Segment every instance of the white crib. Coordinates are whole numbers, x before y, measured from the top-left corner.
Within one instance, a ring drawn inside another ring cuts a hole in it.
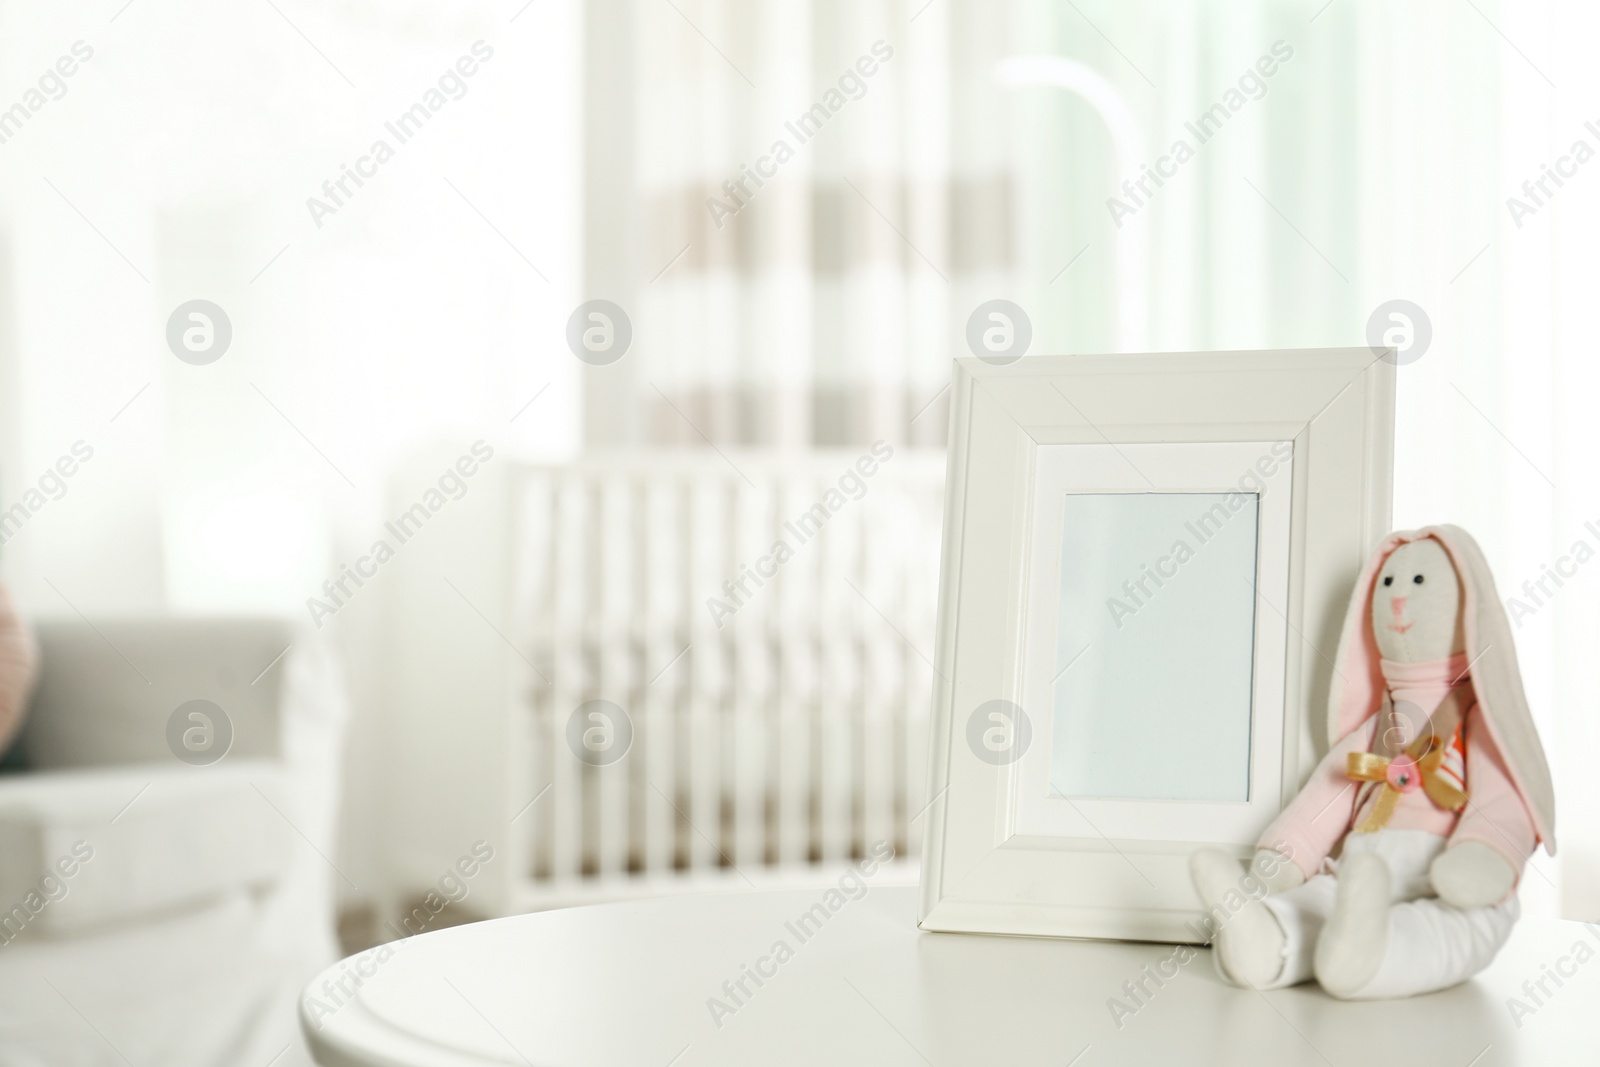
[[[414,784],[400,806],[414,812],[399,848],[414,884],[445,866],[473,832],[494,843],[505,861],[490,910],[508,912],[641,895],[833,880],[841,864],[884,840],[909,861],[920,840],[942,515],[943,454],[896,449],[888,460],[865,449],[787,455],[696,451],[616,454],[555,467],[499,464],[496,479],[474,489],[428,548],[411,553],[398,588],[402,640],[396,662],[412,732],[399,773]],[[453,697],[466,733],[438,731],[437,703]],[[435,795],[475,757],[471,789]],[[478,831],[450,818],[452,804],[469,811],[479,801]],[[471,680],[439,690],[440,670]],[[477,738],[505,751],[488,761]]]

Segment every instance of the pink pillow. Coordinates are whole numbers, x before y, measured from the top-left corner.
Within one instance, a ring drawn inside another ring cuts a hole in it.
[[[39,655],[37,643],[31,630],[15,609],[5,585],[0,582],[0,752],[4,752],[20,729],[22,718],[37,677]]]

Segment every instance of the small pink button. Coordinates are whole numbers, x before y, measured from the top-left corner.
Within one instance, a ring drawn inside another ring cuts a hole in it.
[[[1399,755],[1390,761],[1386,769],[1386,780],[1389,786],[1398,791],[1404,793],[1413,791],[1421,787],[1421,775],[1415,760],[1407,755]]]

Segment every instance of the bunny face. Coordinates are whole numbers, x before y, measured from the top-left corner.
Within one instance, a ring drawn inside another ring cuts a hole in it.
[[[1399,545],[1388,557],[1379,571],[1373,590],[1370,619],[1378,649],[1383,657],[1396,662],[1413,663],[1442,659],[1465,649],[1465,643],[1461,612],[1461,585],[1451,561],[1442,545],[1431,537]]]

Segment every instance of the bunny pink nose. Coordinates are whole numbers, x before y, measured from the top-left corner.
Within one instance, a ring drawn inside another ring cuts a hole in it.
[[[1391,606],[1394,616],[1397,621],[1401,618],[1407,599],[1406,597],[1399,596],[1391,599]]]

